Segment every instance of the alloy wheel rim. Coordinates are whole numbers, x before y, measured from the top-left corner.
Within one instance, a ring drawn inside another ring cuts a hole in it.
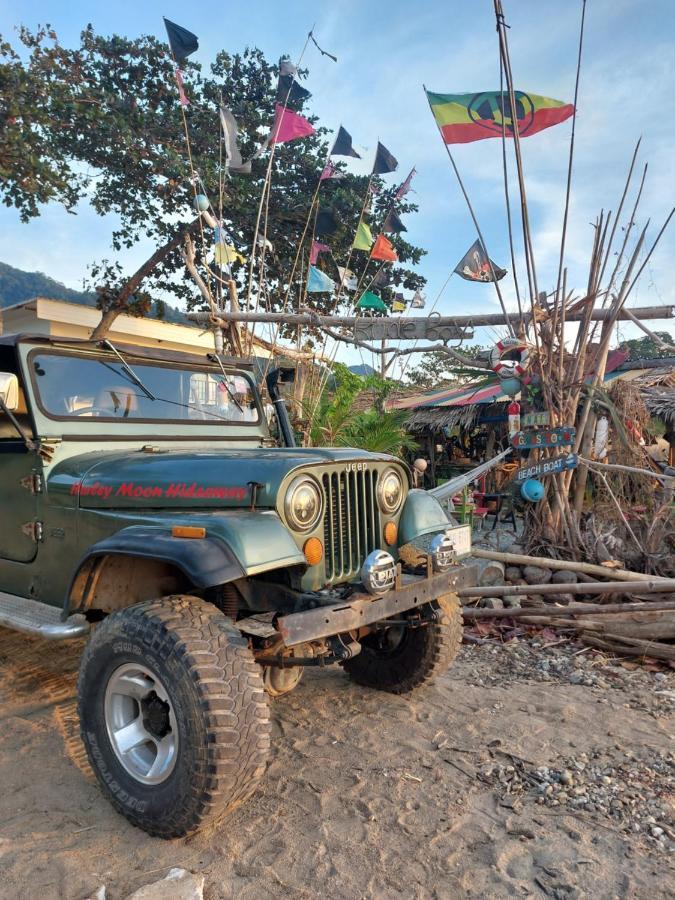
[[[143,784],[156,785],[166,780],[175,766],[178,749],[178,732],[173,705],[167,691],[160,679],[146,666],[136,663],[129,663],[119,667],[112,673],[106,688],[104,707],[105,723],[111,746],[119,762],[128,774]]]

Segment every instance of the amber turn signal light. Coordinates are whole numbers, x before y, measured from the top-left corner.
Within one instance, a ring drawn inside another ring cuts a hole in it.
[[[313,536],[306,541],[303,547],[303,552],[308,564],[311,566],[317,565],[322,560],[324,548],[320,540]]]
[[[397,527],[395,521],[390,521],[385,524],[383,532],[384,538],[387,545],[391,546],[395,544],[397,540]]]
[[[204,527],[188,526],[173,526],[171,530],[172,537],[198,539],[203,539],[206,535],[206,530]]]

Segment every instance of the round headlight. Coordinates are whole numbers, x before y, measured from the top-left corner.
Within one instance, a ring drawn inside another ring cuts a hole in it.
[[[397,512],[402,502],[403,496],[403,483],[399,474],[393,469],[387,469],[378,480],[377,491],[378,500],[381,510],[390,514]]]
[[[305,476],[299,476],[290,485],[285,500],[284,508],[287,521],[294,530],[305,532],[312,530],[318,522],[322,514],[323,504],[323,494],[315,481]]]

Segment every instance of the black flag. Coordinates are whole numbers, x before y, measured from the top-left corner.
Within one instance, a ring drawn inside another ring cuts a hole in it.
[[[164,21],[170,47],[176,62],[180,65],[184,62],[187,57],[198,49],[199,45],[197,36],[191,32],[167,19],[164,17]]]
[[[361,159],[361,156],[353,149],[351,136],[341,125],[331,152],[331,156],[336,155],[348,156]]]
[[[501,280],[507,274],[506,270],[501,268],[489,259],[480,241],[476,241],[456,266],[454,272],[466,280],[477,282],[488,282]]]
[[[292,75],[280,75],[278,80],[277,99],[282,102],[288,101],[299,102],[306,100],[311,96],[310,92],[304,88],[294,79]]]
[[[394,211],[390,211],[385,220],[382,231],[386,233],[398,233],[405,232],[408,230],[398,215]]]
[[[376,156],[372,174],[385,174],[390,173],[396,170],[398,163],[394,156],[390,153],[385,146],[378,141]]]
[[[328,235],[334,233],[337,229],[338,225],[333,212],[329,207],[321,207],[318,212],[316,221],[315,232],[316,235]]]

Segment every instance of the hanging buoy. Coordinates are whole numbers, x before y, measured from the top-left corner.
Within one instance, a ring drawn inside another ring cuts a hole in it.
[[[516,338],[506,338],[496,343],[490,355],[490,363],[493,370],[500,378],[509,378],[515,376],[521,376],[525,374],[529,358],[529,346],[523,341]]]
[[[507,406],[508,420],[508,432],[510,437],[514,434],[520,431],[520,404],[514,400]]]
[[[521,486],[521,495],[526,501],[533,502],[539,502],[545,497],[545,490],[543,484],[536,479],[531,478],[526,480],[525,480]]]
[[[514,397],[521,392],[522,384],[518,378],[512,377],[502,379],[499,385],[503,393],[510,397]]]
[[[203,194],[197,194],[194,199],[194,208],[201,212],[208,210],[210,204],[207,196]]]

